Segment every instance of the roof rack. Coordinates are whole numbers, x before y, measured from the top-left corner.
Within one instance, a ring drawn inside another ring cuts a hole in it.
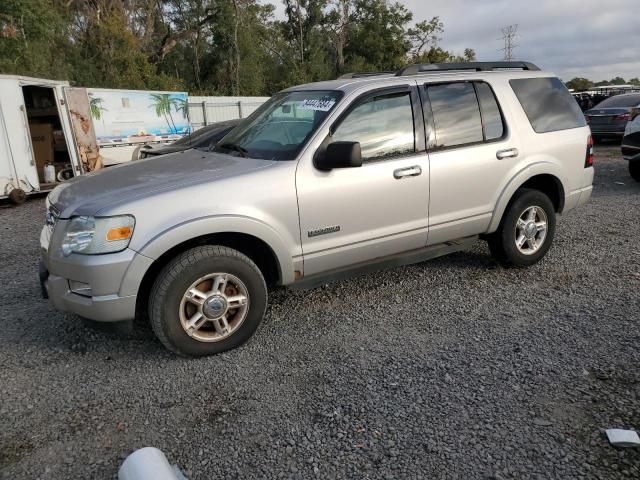
[[[344,79],[363,78],[375,76],[386,75],[391,75],[396,74],[396,71],[383,71],[379,72],[353,72],[344,74],[338,77],[338,79]]]
[[[479,62],[457,63],[422,64],[408,65],[396,72],[395,76],[404,76],[428,73],[437,73],[445,71],[484,71],[507,70],[520,70],[539,71],[540,69],[534,63],[519,61],[501,61],[499,62]]]

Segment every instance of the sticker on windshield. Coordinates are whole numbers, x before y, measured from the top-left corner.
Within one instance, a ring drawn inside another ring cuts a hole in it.
[[[302,101],[300,109],[307,110],[321,111],[326,112],[330,110],[336,102],[334,99],[325,99],[327,100],[319,99],[306,99]]]

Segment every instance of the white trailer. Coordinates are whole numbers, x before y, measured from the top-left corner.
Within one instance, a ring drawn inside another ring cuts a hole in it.
[[[70,88],[68,82],[18,76],[0,75],[0,198],[8,198],[17,203],[23,202],[27,195],[52,189],[62,180],[101,167],[99,155],[88,110],[88,101],[80,89]],[[75,96],[81,100],[70,108],[68,97],[74,96],[74,90],[79,90]],[[49,175],[45,175],[45,167],[49,167]],[[51,175],[52,165],[56,175]],[[80,149],[78,139],[83,141]]]
[[[0,74],[0,199],[8,198],[16,203],[22,203],[28,195],[53,189],[61,181],[111,165],[137,159],[140,146],[149,143],[170,143],[193,129],[188,117],[193,116],[197,119],[193,126],[200,127],[216,121],[247,116],[266,101],[269,97],[189,97],[186,92],[137,91],[70,87],[68,82]],[[163,109],[152,102],[168,102]]]

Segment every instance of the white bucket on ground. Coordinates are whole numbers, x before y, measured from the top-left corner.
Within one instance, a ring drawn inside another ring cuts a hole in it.
[[[182,474],[177,466],[171,466],[163,452],[156,448],[152,447],[146,447],[137,450],[127,457],[120,468],[118,474],[118,480],[186,480]]]

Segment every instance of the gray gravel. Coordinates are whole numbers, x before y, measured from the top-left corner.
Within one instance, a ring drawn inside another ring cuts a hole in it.
[[[638,294],[640,283],[640,185],[630,179],[615,147],[598,148],[596,187],[591,204],[562,218],[553,249],[542,263],[527,270],[506,270],[493,263],[482,241],[469,251],[422,264],[344,281],[306,292],[273,291],[266,320],[253,339],[242,348],[217,357],[193,361],[176,358],[163,349],[146,326],[137,326],[129,338],[87,327],[78,317],[55,312],[38,294],[36,275],[39,230],[43,220],[43,199],[32,200],[18,208],[0,208],[0,477],[10,479],[113,479],[123,458],[137,447],[158,446],[193,479],[236,478],[348,478],[503,479],[640,478],[640,450],[616,450],[607,443],[603,430],[612,427],[640,429],[640,305]]]

